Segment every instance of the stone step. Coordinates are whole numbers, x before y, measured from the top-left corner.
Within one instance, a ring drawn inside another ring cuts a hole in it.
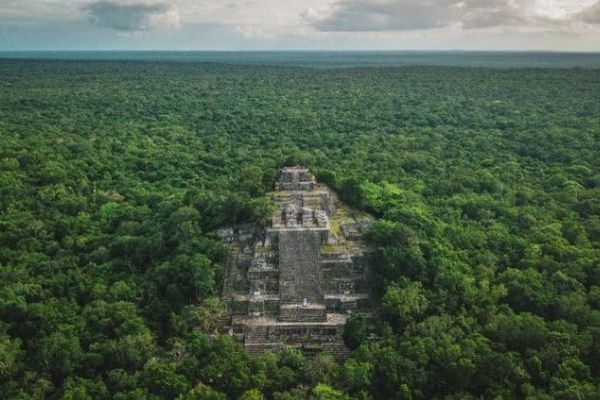
[[[325,307],[314,308],[292,307],[284,307],[280,307],[279,321],[286,322],[319,322],[324,321],[327,319]]]
[[[355,300],[351,300],[349,301],[345,301],[341,302],[340,306],[340,310],[342,311],[346,311],[353,310],[357,308],[357,301]]]
[[[254,326],[246,330],[244,341],[245,345],[261,344],[263,347],[267,340],[267,336],[268,328],[265,326]]]
[[[264,344],[245,344],[244,347],[246,352],[251,355],[258,356],[264,354],[267,348]]]
[[[331,354],[332,356],[338,360],[343,360],[349,357],[350,353],[350,352],[346,346],[341,342],[337,343],[333,343],[324,345],[322,350],[327,352]]]

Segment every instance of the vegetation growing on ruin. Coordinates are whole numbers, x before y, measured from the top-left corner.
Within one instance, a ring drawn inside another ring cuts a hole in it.
[[[3,61],[0,69],[0,398],[13,399],[380,399],[483,398],[594,399],[600,396],[600,72],[591,70],[525,70],[430,67],[321,69],[188,63]],[[379,218],[367,237],[373,248],[374,282],[382,319],[378,341],[367,341],[363,319],[355,317],[345,336],[354,350],[349,360],[337,364],[327,353],[310,360],[293,350],[251,359],[230,337],[215,335],[223,309],[217,298],[227,251],[210,233],[220,226],[263,219],[271,207],[262,195],[271,189],[280,165],[304,164],[337,190],[345,202]]]

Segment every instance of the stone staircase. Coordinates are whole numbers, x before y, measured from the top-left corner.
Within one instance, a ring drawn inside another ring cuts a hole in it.
[[[232,268],[226,268],[224,277],[222,293],[224,298],[231,297],[236,291],[236,284],[240,279],[240,271],[236,267]],[[234,245],[236,246],[231,246],[230,251],[228,264],[234,266],[240,262],[240,260],[243,260],[248,257],[243,253],[243,249],[238,245]]]
[[[247,352],[252,355],[259,355],[263,354],[266,350],[268,328],[267,326],[255,325],[248,328],[245,334],[244,343],[244,347]]]
[[[265,353],[267,349],[265,345],[263,344],[246,344],[245,343],[244,348],[247,353],[252,356],[259,356]]]
[[[350,352],[343,342],[341,340],[340,342],[336,342],[325,344],[323,345],[322,350],[327,352],[331,354],[336,360],[344,360],[348,358],[350,354]]]
[[[267,337],[268,327],[263,325],[255,325],[248,328],[245,334],[245,344],[259,344],[263,345],[267,342]]]

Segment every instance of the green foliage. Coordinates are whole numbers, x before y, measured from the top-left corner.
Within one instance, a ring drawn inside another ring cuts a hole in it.
[[[359,312],[357,312],[350,315],[346,323],[343,334],[343,338],[346,345],[349,349],[353,350],[360,346],[365,340],[367,336],[368,331],[366,315]]]
[[[321,69],[188,63],[43,61],[0,61],[0,398],[5,399],[301,399],[473,399],[477,398],[592,399],[600,397],[600,151],[600,77],[595,70],[392,67]],[[263,223],[273,205],[262,197],[273,185],[279,166],[305,164],[352,206],[379,218],[367,233],[375,294],[381,317],[378,340],[365,339],[366,321],[357,313],[350,318],[344,339],[353,350],[350,359],[338,363],[325,353],[309,360],[294,348],[256,358],[248,356],[234,339],[218,335],[224,308],[218,299],[227,250],[212,233],[219,227],[241,223]]]
[[[141,383],[150,393],[165,399],[173,399],[189,390],[189,384],[183,376],[177,373],[175,365],[167,364],[160,361],[152,360],[144,367],[140,377]]]
[[[417,282],[415,283],[410,283],[401,288],[393,285],[388,286],[385,294],[382,299],[381,307],[384,314],[397,330],[401,331],[410,324],[413,323],[426,312],[429,302],[423,292],[422,285]]]
[[[313,391],[313,395],[310,399],[319,400],[347,400],[350,398],[342,392],[324,384],[318,384]]]
[[[264,396],[259,390],[255,389],[251,389],[243,393],[239,398],[239,400],[265,400]]]
[[[319,383],[334,384],[338,373],[338,366],[334,357],[327,353],[318,353],[313,359],[309,360],[309,363],[307,372],[307,376],[313,384]]]

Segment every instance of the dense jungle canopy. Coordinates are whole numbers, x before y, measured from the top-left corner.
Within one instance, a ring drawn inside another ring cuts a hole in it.
[[[589,69],[511,69],[430,66],[322,68],[181,62],[0,60],[0,399],[247,399],[599,399],[600,391],[600,71]],[[372,213],[379,220],[368,233],[381,323],[373,327],[381,339],[365,340],[365,318],[352,317],[345,336],[353,351],[350,359],[338,363],[325,353],[308,359],[294,349],[253,359],[229,336],[215,334],[224,309],[218,298],[227,252],[213,234],[215,229],[237,223],[262,221],[270,206],[262,195],[273,186],[279,166],[306,164],[350,205]]]

